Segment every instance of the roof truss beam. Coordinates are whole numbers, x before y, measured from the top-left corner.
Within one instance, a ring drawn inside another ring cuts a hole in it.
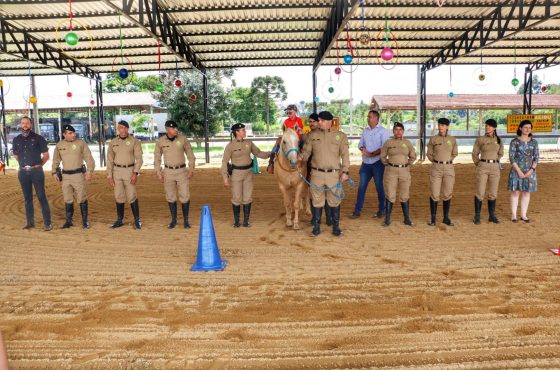
[[[503,4],[498,5],[492,13],[482,19],[473,27],[465,32],[458,38],[446,47],[427,60],[425,64],[427,70],[431,69],[472,53],[477,50],[487,47],[498,41],[509,38],[522,31],[533,28],[559,14],[551,15],[551,0],[545,0],[543,4],[541,0],[531,0],[527,7],[522,0],[510,0]],[[544,16],[536,16],[533,12],[536,6],[545,6]],[[491,34],[496,34],[495,38],[490,38]],[[502,16],[506,13],[506,17]]]
[[[556,66],[560,64],[560,50],[558,50],[558,51],[531,62],[527,66],[527,68],[531,71],[536,71],[542,69],[548,68],[554,66]]]
[[[60,50],[51,46],[44,42],[30,35],[27,31],[19,29],[11,25],[1,17],[0,20],[0,31],[1,35],[0,44],[0,51],[25,60],[33,60],[38,63],[47,67],[57,69],[65,73],[70,73],[94,79],[100,79],[99,74],[87,66],[80,64],[75,60],[67,56]],[[16,36],[18,34],[24,35],[22,40]]]

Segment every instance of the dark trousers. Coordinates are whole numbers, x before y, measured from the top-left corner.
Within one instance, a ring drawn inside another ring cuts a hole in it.
[[[381,161],[378,161],[373,164],[362,163],[359,173],[360,177],[358,192],[354,213],[360,213],[363,207],[366,193],[369,182],[373,179],[378,197],[378,209],[380,212],[384,212],[385,195],[383,185],[384,166]]]
[[[45,188],[45,176],[42,168],[34,168],[29,171],[21,170],[18,173],[18,178],[23,192],[25,203],[25,208],[27,223],[29,225],[34,225],[33,186],[34,188],[38,199],[41,205],[44,224],[49,226],[51,223],[51,217],[50,208],[46,197]]]

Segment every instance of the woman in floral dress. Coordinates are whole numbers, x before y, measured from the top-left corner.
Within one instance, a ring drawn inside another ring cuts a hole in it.
[[[510,144],[509,155],[510,162],[512,166],[510,171],[508,183],[508,189],[511,193],[512,222],[517,222],[517,211],[519,200],[521,194],[521,220],[526,223],[531,222],[527,217],[527,212],[530,200],[530,193],[537,191],[537,181],[536,170],[539,159],[539,150],[537,141],[532,136],[532,123],[528,119],[520,122],[517,132],[517,138],[513,139]]]

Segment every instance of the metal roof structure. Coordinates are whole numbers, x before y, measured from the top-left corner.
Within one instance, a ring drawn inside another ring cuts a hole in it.
[[[375,52],[384,41],[386,22],[398,42],[398,64],[415,64],[433,67],[443,63],[479,64],[481,46],[484,64],[514,63],[527,64],[557,52],[560,35],[560,0],[511,0],[498,2],[494,0],[446,0],[440,8],[434,0],[309,0],[305,2],[296,0],[104,0],[47,0],[2,0],[0,7],[0,19],[3,36],[0,58],[1,75],[25,75],[29,74],[28,58],[31,62],[31,74],[53,74],[71,72],[86,75],[114,71],[121,63],[121,40],[125,66],[136,71],[195,67],[199,69],[233,67],[299,65],[326,65],[343,64],[342,57],[349,52],[348,38],[351,40],[355,64],[378,64]],[[70,27],[70,3],[74,30],[81,38],[76,46],[68,46],[63,40]],[[67,58],[91,70],[75,70],[68,65],[46,61]],[[358,40],[363,33],[371,39],[366,45]]]
[[[446,94],[435,94],[426,96],[426,110],[480,109],[486,110],[493,109],[513,110],[523,108],[523,95],[517,94],[467,94],[469,95],[456,94],[451,98]],[[418,97],[415,95],[374,95],[371,100],[371,107],[380,110],[416,110]],[[560,95],[539,94],[533,96],[532,105],[532,109],[560,109]]]

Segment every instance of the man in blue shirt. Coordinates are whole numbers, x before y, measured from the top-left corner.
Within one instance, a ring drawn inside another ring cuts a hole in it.
[[[389,131],[379,125],[379,112],[375,110],[371,110],[368,114],[368,125],[364,130],[359,143],[359,148],[362,153],[362,164],[360,168],[360,180],[357,198],[354,211],[350,218],[356,218],[360,217],[363,206],[368,185],[371,179],[373,178],[378,197],[378,211],[375,216],[378,218],[384,217],[385,212],[384,204],[385,200],[385,195],[383,185],[384,166],[380,160],[380,152],[383,145],[390,137]]]
[[[45,193],[45,186],[43,166],[49,159],[49,155],[47,143],[45,139],[31,130],[32,126],[32,122],[29,117],[25,116],[20,119],[21,134],[15,137],[13,141],[12,148],[14,154],[19,163],[18,177],[23,193],[25,201],[26,224],[22,229],[30,229],[34,227],[33,187],[41,205],[45,231],[50,231],[52,228],[50,208]]]

